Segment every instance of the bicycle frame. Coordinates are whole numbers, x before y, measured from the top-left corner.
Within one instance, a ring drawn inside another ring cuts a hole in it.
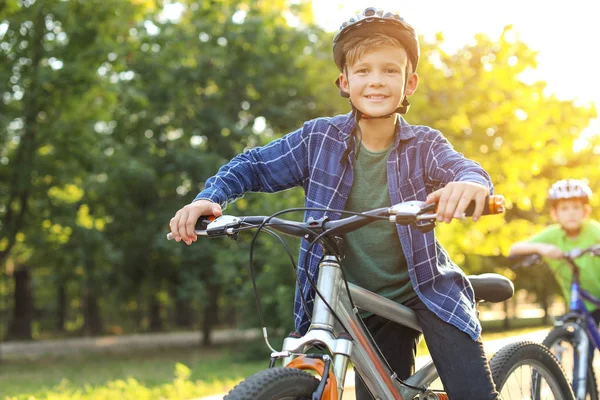
[[[364,326],[358,310],[365,310],[421,332],[413,310],[345,281],[337,255],[340,251],[337,240],[346,233],[359,229],[376,219],[385,219],[392,223],[406,225],[413,224],[422,232],[428,232],[434,228],[437,217],[435,213],[436,204],[413,200],[387,207],[370,210],[345,218],[331,221],[326,217],[306,222],[287,221],[275,217],[283,212],[268,217],[254,216],[243,217],[223,216],[217,218],[203,217],[197,221],[195,233],[200,236],[236,238],[239,232],[248,228],[272,228],[282,233],[308,240],[326,242],[325,255],[318,265],[317,294],[313,306],[311,324],[306,334],[301,337],[290,335],[284,340],[281,352],[273,351],[271,355],[271,367],[281,358],[285,367],[298,356],[306,355],[308,349],[317,345],[324,346],[333,356],[333,372],[337,386],[337,399],[341,400],[348,366],[351,360],[375,399],[411,400],[417,397],[424,400],[438,397],[427,387],[439,377],[432,360],[401,384],[370,340],[370,335]],[[504,212],[504,200],[502,196],[488,196],[484,205],[484,214],[497,214]],[[300,361],[299,369],[319,370],[314,363]],[[465,211],[465,215],[472,215],[477,204],[473,200]],[[329,373],[330,358],[323,356],[327,369],[323,376]],[[322,392],[327,380],[323,379],[318,390]],[[266,334],[266,328],[263,328],[265,339],[270,348]],[[173,239],[173,233],[169,233],[166,238]],[[335,325],[335,317],[340,321]],[[346,288],[347,284],[349,288],[350,296]]]
[[[419,331],[421,331],[414,312],[408,308],[353,284],[349,284],[351,297],[356,307],[352,308],[345,286],[340,266],[335,256],[325,256],[320,264],[317,288],[323,299],[316,295],[311,323],[307,333],[301,338],[288,337],[284,340],[282,351],[271,355],[275,358],[283,358],[283,364],[287,365],[295,355],[302,354],[311,346],[317,343],[324,345],[333,356],[333,370],[338,386],[338,400],[342,398],[346,372],[350,359],[374,397],[379,399],[409,400],[423,391],[409,388],[396,381],[394,373],[387,367],[370,341],[358,314],[358,307]],[[439,376],[431,360],[404,382],[417,387],[427,387]],[[336,335],[340,331],[340,327],[336,325],[333,315],[323,300],[327,302],[335,311],[343,325],[347,328],[352,340]]]
[[[599,308],[600,308],[600,299],[597,298],[584,289],[580,287],[579,283],[573,282],[571,285],[571,298],[569,311],[579,314],[585,315],[587,332],[591,340],[592,345],[596,348],[600,350],[600,334],[592,316],[585,306],[583,300],[589,301]]]
[[[600,334],[591,313],[587,309],[583,300],[588,300],[600,309],[600,300],[581,287],[579,281],[579,271],[577,266],[571,258],[567,257],[566,260],[570,265],[573,272],[573,279],[571,283],[570,291],[569,314],[583,317],[581,320],[574,323],[577,327],[583,327],[583,330],[576,328],[574,330],[577,336],[578,341],[576,359],[576,377],[574,376],[573,388],[578,399],[586,397],[586,388],[587,372],[589,349],[590,344],[596,349],[600,349]],[[573,322],[567,320],[566,325]]]

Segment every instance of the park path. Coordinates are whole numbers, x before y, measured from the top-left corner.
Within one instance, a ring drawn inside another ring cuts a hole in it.
[[[186,347],[198,345],[203,340],[203,335],[198,332],[172,332],[170,333],[151,333],[80,338],[55,339],[38,341],[12,341],[0,343],[0,358],[7,358],[21,357],[34,358],[45,355],[59,355],[74,354],[82,352],[104,352],[108,351],[115,352],[136,349],[154,349],[162,347]],[[213,344],[221,344],[244,340],[249,340],[261,337],[260,329],[240,330],[215,330],[211,336]]]

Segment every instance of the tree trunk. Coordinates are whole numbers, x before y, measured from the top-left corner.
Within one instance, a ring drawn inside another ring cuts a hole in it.
[[[545,325],[549,324],[549,303],[550,297],[548,293],[544,293],[541,300],[541,304],[543,311],[544,315],[543,316],[543,324]]]
[[[31,70],[29,88],[25,92],[22,103],[24,120],[23,131],[16,153],[14,163],[11,158],[11,170],[8,186],[7,184],[8,198],[5,203],[7,209],[0,221],[0,241],[7,240],[0,253],[0,265],[4,264],[16,242],[16,236],[25,223],[32,183],[33,162],[39,145],[37,138],[38,134],[38,126],[36,119],[40,109],[39,101],[40,95],[40,65],[44,57],[45,13],[41,2],[34,7],[38,7],[35,18],[34,33],[32,40],[31,66],[27,69]]]
[[[142,332],[143,330],[144,321],[143,304],[143,297],[140,292],[139,290],[138,293],[136,297],[136,300],[137,306],[134,312],[134,316],[136,325],[136,331],[138,332]]]
[[[190,328],[193,323],[193,319],[192,308],[189,299],[176,299],[175,306],[175,322],[176,326]]]
[[[32,340],[33,298],[31,288],[31,277],[29,267],[23,266],[14,271],[15,286],[13,314],[12,321],[9,327],[8,338],[15,340]]]
[[[56,324],[56,328],[58,332],[63,333],[65,325],[66,315],[67,298],[66,293],[65,283],[61,281],[58,285],[57,290],[57,303]]]
[[[212,342],[212,338],[211,336],[214,325],[218,322],[218,298],[220,291],[219,285],[210,284],[207,288],[208,290],[208,301],[205,305],[203,312],[202,330],[203,336],[202,343],[202,347],[207,347],[211,346]]]
[[[513,301],[511,300],[513,299],[508,299],[507,301],[503,302],[503,306],[505,314],[505,317],[503,323],[503,328],[504,330],[508,330],[510,327],[510,323],[509,306],[509,302]]]
[[[83,330],[85,335],[91,336],[100,335],[103,331],[103,327],[96,295],[91,287],[86,287],[83,294],[84,314],[84,325]]]
[[[163,322],[161,316],[161,306],[156,298],[152,297],[150,305],[149,316],[149,327],[150,331],[154,332],[158,332],[163,330]]]

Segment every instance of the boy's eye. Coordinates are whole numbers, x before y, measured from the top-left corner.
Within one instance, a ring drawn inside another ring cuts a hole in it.
[[[368,71],[369,70],[365,68],[361,68],[357,70],[356,69],[356,73],[361,74],[367,73]]]
[[[394,74],[399,72],[399,70],[394,68],[387,68],[385,72],[390,74]]]

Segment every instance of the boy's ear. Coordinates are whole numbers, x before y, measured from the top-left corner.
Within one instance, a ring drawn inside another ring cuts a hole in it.
[[[553,205],[550,209],[550,215],[554,223],[555,222],[556,224],[557,220],[557,216],[556,209]]]
[[[410,73],[408,79],[406,87],[406,91],[405,95],[408,96],[412,95],[416,90],[418,85],[418,82],[419,78],[417,73],[413,72],[414,73]]]
[[[343,73],[340,73],[339,78],[339,88],[344,92],[349,94],[349,86],[348,81],[346,77]]]
[[[585,204],[584,207],[584,218],[588,218],[590,215],[592,210],[590,205],[589,204]]]

